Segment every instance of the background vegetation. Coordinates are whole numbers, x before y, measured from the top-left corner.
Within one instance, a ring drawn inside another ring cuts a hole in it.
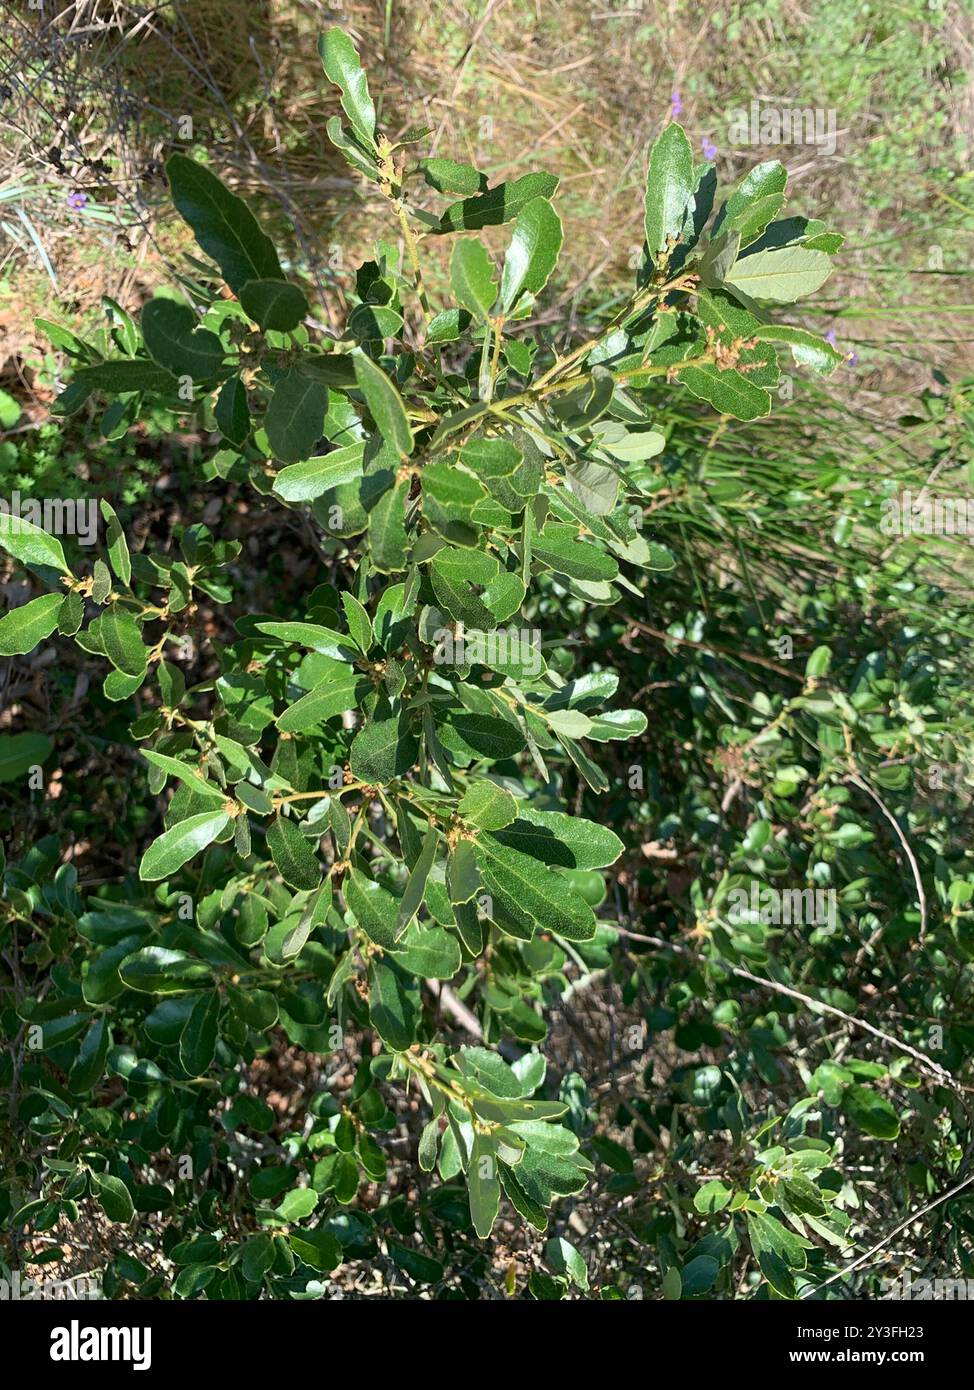
[[[905,489],[966,496],[974,479],[969,369],[972,94],[966,82],[974,31],[968,6],[768,3],[700,7],[512,0],[462,5],[183,2],[152,9],[96,0],[61,8],[56,22],[14,0],[0,42],[6,176],[0,184],[1,494],[110,499],[132,540],[175,554],[183,527],[201,521],[243,547],[231,574],[236,612],[288,611],[322,578],[301,522],[218,472],[212,438],[187,434],[164,410],[129,427],[89,407],[66,421],[49,413],[67,361],[34,322],[39,316],[96,335],[187,268],[192,238],[170,210],[162,165],[173,145],[206,160],[252,202],[327,329],[342,325],[375,235],[396,236],[381,199],[349,172],[324,134],[338,99],[322,77],[314,39],[334,21],[358,38],[383,125],[394,133],[423,119],[437,154],[473,162],[496,181],[539,166],[557,170],[566,249],[533,321],[558,350],[592,333],[622,306],[639,262],[646,149],[673,113],[729,184],[759,158],[780,158],[790,170],[792,210],[827,215],[848,237],[834,276],[795,319],[833,337],[850,361],[824,384],[795,371],[766,422],[721,419],[661,386],[656,407],[668,447],[655,463],[650,533],[676,560],[609,611],[551,595],[536,619],[567,642],[562,660],[620,672],[619,702],[645,710],[649,729],[636,744],[606,745],[611,792],[597,798],[569,771],[563,784],[575,810],[616,829],[628,851],[592,891],[604,929],[596,949],[556,959],[531,1008],[490,1039],[546,1056],[545,1096],[562,1099],[593,1170],[585,1191],[563,1197],[544,1236],[504,1212],[488,1245],[475,1238],[462,1194],[416,1170],[421,1114],[387,1087],[375,1134],[386,1172],[328,1219],[344,1260],[323,1289],[380,1297],[878,1296],[885,1278],[972,1276],[970,1064],[972,954],[970,560],[963,542],[883,535],[881,502]],[[234,1262],[206,1285],[180,1247],[200,1236],[175,1185],[157,1115],[104,1094],[84,1122],[126,1142],[125,1176],[138,1175],[144,1205],[121,1241],[110,1204],[50,1194],[53,1121],[67,1058],[32,1059],[23,1041],[35,1003],[63,994],[84,918],[136,891],[135,868],[161,817],[126,731],[142,708],[106,699],[87,654],[58,639],[3,667],[0,753],[8,875],[3,942],[11,1162],[4,1190],[7,1265],[99,1272],[123,1296],[256,1296]],[[232,1077],[262,1117],[243,1153],[199,1121],[196,1199],[204,1229],[223,1232],[248,1162],[282,1159],[313,1174],[333,1128],[325,1094],[348,1103],[362,1095],[360,1035],[332,1053],[283,1028]],[[837,888],[838,931],[726,923],[732,876]],[[837,149],[733,147],[731,113],[766,95],[837,113]],[[775,1192],[786,1215],[828,1222],[796,1283],[733,1211],[744,1196]],[[447,247],[427,272],[431,299],[448,303]],[[11,607],[31,582],[15,565],[2,572]],[[214,644],[227,640],[220,605],[200,614]],[[24,789],[23,767],[43,762],[45,788]],[[476,1040],[456,1013],[444,1018],[458,1045]],[[138,1098],[128,1057],[116,1071]]]

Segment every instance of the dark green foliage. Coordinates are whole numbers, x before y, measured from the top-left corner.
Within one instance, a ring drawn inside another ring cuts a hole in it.
[[[112,1223],[158,1213],[178,1297],[314,1296],[321,1276],[378,1248],[420,1285],[440,1283],[446,1256],[489,1237],[502,1205],[539,1232],[556,1203],[608,1168],[610,1191],[632,1197],[666,1297],[734,1294],[733,1261],[749,1250],[755,1288],[789,1298],[826,1282],[849,1252],[850,1207],[840,1164],[850,1133],[889,1145],[914,1111],[962,1148],[966,1133],[952,1076],[970,1038],[947,1001],[971,960],[971,875],[934,812],[912,800],[907,754],[929,753],[960,686],[957,645],[879,631],[871,651],[851,640],[854,614],[936,599],[896,569],[838,576],[819,552],[799,582],[791,555],[758,533],[804,488],[828,516],[862,481],[820,468],[746,483],[709,435],[769,415],[783,360],[827,377],[843,360],[827,341],[772,316],[824,284],[830,257],[780,220],[785,171],[763,164],[703,217],[706,177],[679,125],[664,129],[649,159],[644,260],[630,298],[584,344],[557,356],[525,326],[556,267],[562,236],[553,176],[535,172],[495,189],[472,167],[425,159],[425,182],[450,201],[437,216],[414,209],[349,38],[332,29],[319,48],[350,125],[332,131],[353,169],[376,182],[405,235],[406,265],[385,242],[360,272],[346,337],[336,345],[304,325],[307,303],[249,210],[208,170],[181,154],[167,164],[175,204],[236,298],[152,299],[121,355],[80,361],[69,387],[185,417],[218,440],[206,467],[294,519],[330,561],[334,578],[270,613],[238,613],[208,675],[188,684],[179,663],[202,610],[232,603],[242,552],[201,524],[182,530],[178,557],[135,543],[108,506],[106,557],[90,575],[43,530],[0,528],[0,544],[47,589],[0,620],[0,653],[24,655],[57,630],[105,670],[104,697],[124,705],[146,801],[170,787],[164,822],[148,830],[135,876],[84,894],[50,838],[29,846],[5,875],[6,930],[43,922],[29,962],[50,979],[18,996],[11,1020],[42,1040],[20,1071],[21,1125],[45,1145],[36,1170],[24,1152],[4,1192],[9,1218],[37,1232],[90,1197]],[[633,1148],[592,1129],[582,1080],[546,1091],[546,1013],[570,983],[608,970],[653,1037],[670,1033],[688,1059],[614,1117]],[[375,1035],[349,1091],[311,1097],[304,1132],[261,1145],[277,1119],[237,1078],[277,1038],[310,1055],[336,1051],[347,1028]],[[412,1230],[399,1198],[383,1216],[356,1198],[386,1177],[389,1097],[412,1087],[426,1107],[416,1162],[439,1176],[424,1229],[428,1254],[396,1238]],[[926,953],[936,971],[904,970],[901,1035],[866,1054],[845,979],[865,952],[886,982]],[[834,891],[838,919],[817,925],[797,959],[780,927],[734,897],[754,883]],[[658,1180],[686,1219],[643,1215],[634,1162],[665,1128],[672,1142]],[[417,263],[423,235],[457,235],[447,303],[433,316]],[[144,1177],[161,1150],[232,1171],[236,1194]],[[545,1248],[552,1279],[532,1278],[535,1297],[589,1289],[583,1257],[559,1234]],[[726,1176],[696,1182],[694,1144],[716,1134],[727,1140]],[[459,996],[480,1031],[476,1046],[457,1045],[435,1002]],[[0,779],[15,781],[51,750],[0,740]],[[752,1085],[773,1087],[798,1056],[806,1092],[777,1111]],[[840,1058],[807,1036],[828,1005],[850,1026]],[[120,1258],[110,1279],[153,1292],[150,1272]],[[930,896],[921,904],[901,840],[914,839]],[[507,224],[508,250],[497,266],[477,231]],[[922,1022],[943,1017],[947,1040],[931,1065]],[[734,583],[719,583],[710,560],[720,545],[734,554]],[[798,633],[792,666],[774,657],[773,639]],[[654,872],[675,845],[687,878]],[[665,488],[678,500],[649,528]],[[641,824],[652,875],[631,833]]]

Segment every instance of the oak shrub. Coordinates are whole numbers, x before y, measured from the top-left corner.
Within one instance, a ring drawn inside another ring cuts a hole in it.
[[[105,557],[82,573],[53,535],[2,517],[0,543],[46,590],[0,620],[0,652],[15,658],[57,632],[102,666],[107,700],[141,702],[128,734],[141,751],[146,798],[172,793],[133,880],[85,894],[49,839],[7,868],[5,902],[12,920],[50,919],[34,961],[51,985],[18,1000],[19,1022],[43,1039],[25,1067],[22,1122],[32,1137],[5,1204],[16,1228],[43,1234],[94,1198],[110,1223],[148,1223],[174,1273],[170,1282],[122,1252],[106,1275],[108,1289],[180,1297],[314,1297],[341,1263],[375,1257],[379,1211],[359,1196],[386,1178],[391,1093],[414,1089],[426,1110],[412,1163],[438,1177],[418,1248],[401,1199],[389,1206],[385,1250],[411,1281],[439,1286],[447,1240],[485,1241],[505,1210],[542,1233],[559,1201],[583,1191],[598,1160],[631,1184],[632,1161],[606,1138],[586,1143],[569,1098],[549,1094],[542,1051],[551,989],[613,960],[620,920],[604,890],[626,848],[596,808],[618,793],[619,759],[605,771],[603,753],[647,734],[647,709],[620,704],[611,652],[564,646],[567,613],[645,612],[646,578],[663,588],[678,559],[647,523],[671,435],[663,398],[745,423],[768,416],[782,366],[828,377],[844,358],[826,339],[782,322],[780,310],[822,287],[842,238],[817,221],[783,215],[786,171],[774,161],[757,165],[727,194],[675,122],[653,144],[646,181],[644,256],[627,303],[587,341],[561,354],[531,324],[563,242],[555,175],[535,170],[495,187],[472,166],[417,154],[428,131],[385,138],[351,40],[333,28],[319,46],[345,113],[328,130],[353,169],[385,197],[391,221],[357,276],[343,335],[329,337],[246,204],[200,161],[175,152],[166,165],[173,201],[205,256],[132,319],[114,305],[110,341],[97,346],[57,329],[73,370],[54,412],[67,419],[98,399],[115,432],[160,409],[210,438],[205,476],[249,485],[263,505],[296,511],[330,573],[297,611],[235,612],[219,642],[198,631],[197,598],[232,606],[239,547],[198,524],[182,529],[179,555],[131,547],[114,509],[104,502]],[[709,1180],[690,1199],[698,1216],[737,1216],[768,1290],[793,1297],[796,1278],[823,1279],[850,1223],[831,1177],[832,1139],[809,1139],[799,1100],[780,1152],[753,1139],[749,1176],[738,1190]],[[351,1031],[368,1039],[351,1089],[312,1095],[305,1130],[271,1143],[274,1115],[240,1080],[274,1037],[310,1054],[334,1054]],[[873,1082],[887,1067],[862,1059],[819,1080],[874,1139],[892,1139],[900,1121]],[[664,1294],[706,1294],[726,1260],[719,1235],[683,1251],[661,1232]],[[582,1256],[559,1234],[530,1290],[542,1298],[589,1285]],[[714,1108],[716,1128],[742,1129],[717,1067],[698,1067],[686,1080],[691,1105]],[[421,270],[425,245],[449,237],[450,301],[434,309]],[[785,747],[768,800],[795,794],[800,753]],[[763,814],[741,851],[748,866],[775,849]],[[812,696],[830,661],[824,645],[810,656],[802,698]],[[186,685],[194,648],[216,658],[218,674]],[[472,1013],[481,1036],[459,1046],[453,1003]],[[674,973],[655,1014],[700,980]],[[737,881],[726,874],[700,912],[718,912]],[[510,229],[499,263],[480,233]],[[721,948],[740,965],[756,958],[738,938]],[[216,1164],[231,1174],[232,1195],[204,1177]],[[716,1000],[716,1024],[735,1018]]]

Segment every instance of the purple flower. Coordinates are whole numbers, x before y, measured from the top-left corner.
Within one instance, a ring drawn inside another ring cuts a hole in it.
[[[679,89],[677,88],[673,90],[671,97],[671,116],[674,120],[682,113],[682,102]]]
[[[837,343],[836,332],[834,329],[830,329],[825,335],[825,339],[833,348],[837,348]]]
[[[847,355],[846,364],[849,368],[854,368],[860,362],[859,354],[855,352],[851,352]]]
[[[702,151],[705,159],[711,161],[717,156],[717,146],[709,138],[704,138],[702,142]]]
[[[81,191],[73,191],[67,195],[67,204],[73,209],[79,209],[84,207],[88,202],[87,194]]]

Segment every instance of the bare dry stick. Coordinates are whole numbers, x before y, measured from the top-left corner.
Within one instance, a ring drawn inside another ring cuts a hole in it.
[[[974,1182],[974,1173],[918,1211],[912,1213],[896,1226],[879,1242],[843,1269],[802,1295],[803,1298],[809,1298],[818,1293],[820,1289],[845,1277],[874,1256],[902,1231],[937,1207],[950,1199]]]
[[[426,980],[426,984],[444,1010],[481,1044],[484,1040],[484,1034],[479,1021],[469,1008],[455,995],[448,985],[431,978]],[[514,1044],[501,1041],[498,1049],[508,1061],[514,1061],[523,1055],[523,1049]]]
[[[701,642],[687,638],[679,637],[659,630],[639,621],[630,620],[630,626],[643,633],[665,643],[671,643],[713,653],[718,653],[764,667],[790,679],[802,682],[803,676],[769,659],[756,654],[738,651],[710,642]]]
[[[869,795],[879,807],[885,817],[891,825],[902,846],[911,868],[916,887],[921,916],[921,923],[918,944],[923,944],[926,936],[928,916],[925,892],[917,860],[900,826],[881,798],[869,784],[856,774],[850,772],[845,780],[851,782]]]
[[[867,1032],[895,1048],[911,1056],[941,1083],[947,1085],[959,1094],[969,1089],[963,1086],[944,1068],[927,1055],[867,1022],[788,986],[722,961],[720,966],[735,976],[799,1001],[814,1010],[832,1015],[852,1026]],[[614,924],[604,922],[600,924],[629,939],[671,950],[680,955],[696,960],[703,960],[698,952],[658,937],[637,933]]]
[[[457,73],[450,99],[455,102],[464,78],[468,64],[479,41],[494,12],[506,0],[490,0],[482,17],[477,25],[467,46],[457,66]]]

